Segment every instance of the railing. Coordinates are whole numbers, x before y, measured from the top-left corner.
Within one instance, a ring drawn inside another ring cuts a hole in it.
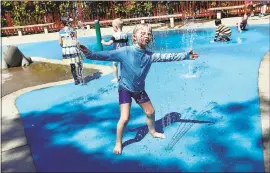
[[[174,25],[174,19],[180,19],[184,20],[186,18],[193,18],[205,17],[210,19],[216,16],[216,12],[220,11],[221,10],[225,10],[231,15],[241,15],[244,13],[244,9],[245,5],[236,5],[238,6],[221,7],[205,9],[206,10],[199,10],[201,11],[197,14],[193,13],[192,12],[188,13],[185,12],[181,14],[169,15],[146,17],[135,18],[123,19],[125,25],[132,24],[143,23],[146,21],[151,22],[155,21],[156,22],[160,22],[169,20],[172,28]],[[43,32],[45,33],[59,31],[62,27],[63,25],[52,23],[47,23],[45,24],[30,25],[24,26],[7,27],[1,28],[2,37],[3,36],[17,35],[21,36],[24,34],[40,33]],[[102,27],[104,27],[111,26],[112,22],[112,20],[103,20],[105,21],[100,21],[101,28]],[[87,30],[94,26],[94,22],[92,21],[90,22],[85,22],[83,23],[87,26]],[[255,13],[260,12],[261,7],[259,6],[255,6]],[[269,6],[267,6],[267,10],[265,11],[269,12],[270,10]]]
[[[210,8],[207,10],[212,11],[226,10],[235,9],[241,9],[245,7],[245,5],[240,5],[238,6],[232,6],[222,7]]]
[[[47,23],[45,24],[30,25],[24,26],[6,27],[2,28],[2,35],[7,36],[12,35],[16,35],[21,36],[25,34],[39,33],[44,32],[45,34],[49,32],[58,31],[60,30],[62,26],[61,25],[57,25],[54,23]],[[123,19],[125,25],[126,24],[132,24],[143,23],[146,21],[150,22],[155,21],[155,22],[159,21],[160,22],[168,20],[170,20],[171,26],[174,25],[174,19],[175,19],[179,18],[183,20],[185,18],[190,17],[212,17],[215,15],[214,13],[205,11],[205,12],[197,14],[185,14],[165,15],[159,16],[145,17],[135,18]],[[106,27],[111,26],[112,22],[112,20],[104,20],[106,21],[101,21],[99,22],[101,26],[102,27]],[[94,26],[94,22],[93,21],[91,22],[84,22],[83,24],[87,26],[87,30]]]
[[[223,7],[209,8],[208,11],[212,11],[216,13],[220,12],[221,11],[225,11],[228,13],[226,14],[233,15],[243,15],[247,9],[244,8],[248,8],[244,5],[238,5],[236,6],[231,6]],[[260,13],[261,8],[261,6],[262,8],[261,3],[254,3],[252,8],[254,8],[254,12],[256,13]],[[268,2],[266,9],[266,12],[269,12],[270,11],[269,4]]]
[[[212,12],[204,12],[206,13],[202,13],[191,15],[186,15],[182,14],[168,15],[159,16],[145,17],[136,18],[122,19],[125,25],[126,24],[130,24],[145,23],[145,21],[152,22],[153,20],[157,22],[157,21],[162,22],[160,21],[170,20],[170,22],[175,21],[173,20],[179,18],[183,20],[184,18],[201,17],[207,17],[211,18],[216,14]],[[101,21],[99,22],[101,26],[111,26],[113,20],[107,20],[105,21]],[[88,26],[87,27],[89,30],[93,24],[94,26],[94,22],[93,21],[91,22],[85,22],[83,23]]]
[[[31,25],[23,26],[5,27],[1,28],[1,33],[4,35],[15,35],[22,36],[24,32],[25,33],[37,33],[44,32],[46,34],[50,31],[57,31],[58,29],[58,27],[54,24],[56,23],[47,23],[45,24],[41,24]]]

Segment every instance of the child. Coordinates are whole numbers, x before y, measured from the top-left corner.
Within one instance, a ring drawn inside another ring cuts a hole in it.
[[[245,15],[247,13],[253,14],[253,4],[254,6],[253,1],[249,0],[245,0],[244,4],[245,2],[244,11]]]
[[[230,40],[231,33],[231,29],[226,26],[225,26],[221,24],[221,20],[220,19],[216,19],[215,22],[216,27],[217,26],[216,28],[216,32],[215,36],[214,41],[230,41],[231,39]]]
[[[86,47],[82,45],[78,45],[87,58],[95,60],[116,61],[121,63],[121,77],[119,81],[119,88],[118,90],[119,94],[120,114],[120,118],[117,125],[117,131],[116,144],[114,150],[114,154],[121,154],[122,150],[122,139],[124,127],[126,126],[130,117],[130,107],[132,102],[132,98],[141,106],[144,111],[146,115],[146,122],[148,126],[149,132],[153,137],[161,138],[165,138],[164,134],[156,132],[155,127],[155,112],[152,104],[145,90],[145,80],[152,63],[155,62],[168,62],[173,61],[192,60],[197,58],[199,54],[196,54],[191,51],[183,53],[154,53],[147,50],[146,48],[152,39],[152,30],[150,26],[146,24],[141,24],[134,29],[132,37],[134,44],[135,45],[123,47],[116,50],[109,51],[105,51],[96,53],[89,51]]]
[[[114,32],[115,32],[112,37],[110,41],[109,42],[105,42],[103,39],[101,42],[103,45],[107,45],[108,46],[113,44],[114,42],[114,49],[117,49],[124,46],[128,46],[128,38],[127,34],[126,34],[122,32],[123,22],[120,18],[116,18],[118,19],[113,20],[112,24]],[[118,62],[113,62],[112,69],[113,67],[114,75],[114,80],[113,78],[112,82],[118,82],[118,70],[117,65],[118,67]]]
[[[241,19],[237,24],[237,28],[238,32],[242,32],[243,29],[244,31],[247,30],[247,25],[248,15],[246,14],[245,13],[242,19],[241,17]]]
[[[59,43],[62,48],[62,53],[63,59],[68,61],[70,64],[72,76],[73,76],[75,85],[79,85],[81,81],[84,85],[84,81],[82,72],[83,68],[83,63],[82,65],[81,60],[83,60],[83,58],[80,51],[78,50],[77,45],[77,33],[75,32],[71,26],[72,18],[70,18],[66,16],[67,17],[62,17],[61,20],[64,26],[64,28],[59,31]]]
[[[267,1],[262,1],[261,6],[261,13],[259,15],[260,17],[264,17],[264,16],[266,12],[267,5]]]

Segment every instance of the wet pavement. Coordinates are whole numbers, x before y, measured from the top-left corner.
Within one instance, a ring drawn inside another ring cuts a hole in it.
[[[2,70],[2,90],[1,97],[5,96],[15,91],[25,88],[43,84],[47,83],[60,81],[65,80],[72,79],[72,76],[70,70],[70,66],[66,65],[53,64],[42,62],[35,62],[30,65],[31,66],[25,67],[18,67]],[[95,69],[84,68],[84,72],[85,76],[92,76],[95,72],[99,71]]]

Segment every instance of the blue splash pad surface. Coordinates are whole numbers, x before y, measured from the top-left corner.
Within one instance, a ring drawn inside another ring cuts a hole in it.
[[[153,64],[146,81],[146,90],[156,110],[156,124],[157,130],[166,134],[166,139],[157,139],[150,136],[145,125],[145,116],[140,107],[133,101],[130,120],[125,130],[123,140],[124,146],[122,156],[115,156],[112,151],[114,147],[116,134],[116,125],[119,118],[119,111],[117,85],[110,82],[113,77],[112,74],[91,81],[85,86],[77,86],[69,84],[32,91],[21,96],[17,99],[16,104],[24,123],[26,135],[38,171],[67,171],[71,172],[94,171],[155,171],[226,172],[236,171],[241,172],[264,172],[260,113],[259,109],[258,86],[258,69],[261,60],[269,49],[269,26],[259,26],[241,34],[233,33],[238,41],[227,43],[210,43],[210,37],[213,33],[206,31],[193,33],[197,37],[193,44],[194,50],[200,54],[200,58],[195,61],[188,61]],[[158,36],[165,33],[157,33],[155,50],[159,51],[178,52],[183,50],[186,45],[180,46],[181,41],[175,32],[168,34],[166,39]],[[169,48],[163,51],[163,44],[167,44]]]

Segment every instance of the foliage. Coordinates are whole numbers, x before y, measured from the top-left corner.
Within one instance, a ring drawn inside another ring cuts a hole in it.
[[[212,2],[211,5],[212,7],[216,7],[217,3],[216,2]]]
[[[1,15],[5,17],[5,13],[9,13],[12,15],[13,23],[14,26],[25,25],[33,22],[34,23],[38,23],[42,21],[45,14],[53,11],[55,7],[55,3],[50,1],[3,1],[1,2],[2,8]]]
[[[29,1],[26,0],[22,1],[1,1],[1,23],[3,27],[7,26],[8,20],[6,15],[7,13],[11,14],[12,21],[13,25],[25,25],[43,23],[47,22],[46,19],[47,16],[58,16],[58,17],[67,13],[76,18],[78,15],[77,7],[82,7],[81,16],[84,21],[99,19],[103,20],[106,19],[111,19],[115,17],[119,16],[123,18],[131,18],[149,16],[153,16],[154,10],[158,14],[175,14],[175,9],[179,7],[183,4],[190,4],[195,2],[195,6],[193,10],[196,11],[200,10],[199,7],[206,9],[206,4],[210,3],[211,7],[224,6],[230,6],[235,2],[231,1],[209,1],[205,2],[201,1],[200,2],[190,1],[127,1]],[[57,17],[53,17],[52,21],[55,21]],[[184,9],[186,12],[188,11]]]

